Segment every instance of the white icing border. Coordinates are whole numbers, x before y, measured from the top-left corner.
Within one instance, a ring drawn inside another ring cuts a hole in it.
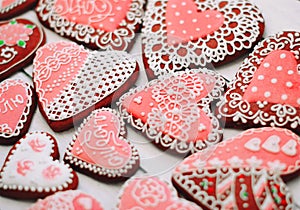
[[[11,10],[12,10],[18,6],[19,6],[26,2],[28,0],[18,0],[14,2],[8,6],[3,8],[0,8],[0,14],[3,14],[9,12]]]

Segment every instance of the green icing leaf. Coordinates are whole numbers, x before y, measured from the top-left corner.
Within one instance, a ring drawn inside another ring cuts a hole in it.
[[[248,193],[246,192],[244,192],[243,195],[245,198],[248,198]]]
[[[24,48],[26,47],[26,42],[22,40],[19,40],[17,43],[18,46]]]
[[[0,47],[4,45],[5,43],[5,41],[4,40],[0,40]]]
[[[32,29],[36,27],[33,25],[28,24],[27,26],[26,24],[26,28],[29,28]]]
[[[17,24],[17,21],[16,20],[12,20],[11,19],[10,24],[13,25]]]

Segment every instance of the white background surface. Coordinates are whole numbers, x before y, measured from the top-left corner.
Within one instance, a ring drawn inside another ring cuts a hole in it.
[[[260,9],[265,19],[266,27],[264,37],[271,35],[284,30],[293,30],[300,31],[300,0],[252,0]],[[173,168],[183,159],[180,157],[172,156],[161,151],[154,146],[141,135],[127,125],[129,140],[138,148],[141,159],[141,169],[138,170],[137,175],[156,175],[169,182]],[[118,198],[118,194],[122,183],[116,184],[102,183],[94,180],[82,174],[78,173],[79,177],[79,185],[78,189],[95,196],[102,204],[105,209],[111,209],[115,208]],[[61,133],[56,133],[51,130],[37,109],[35,114],[29,131],[41,130],[46,131],[55,136],[59,144],[59,148],[62,160],[66,147],[71,140],[74,133],[75,129],[71,129]],[[19,201],[2,197],[0,195],[0,210],[15,210],[28,208],[34,201]],[[140,76],[136,85],[141,85],[147,82],[141,57],[140,35],[130,53],[134,55],[138,60],[141,68]],[[217,70],[230,80],[234,75],[243,60],[243,57],[231,63],[217,68]],[[300,176],[287,183],[294,197],[294,201],[300,206]],[[50,30],[45,29],[48,43],[57,41],[63,39]],[[2,166],[4,160],[11,146],[0,146],[0,166]],[[40,24],[37,19],[36,15],[34,11],[30,11],[20,16],[29,19],[35,22],[36,24]],[[230,129],[225,129],[224,140],[233,136],[242,131]],[[32,83],[31,78],[21,71],[10,78],[21,78],[28,82]],[[29,73],[33,70],[31,65],[24,70]]]

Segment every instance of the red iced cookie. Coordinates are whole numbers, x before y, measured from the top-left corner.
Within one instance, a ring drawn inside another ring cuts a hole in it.
[[[220,126],[215,116],[210,112],[210,106],[213,101],[219,99],[223,92],[226,84],[225,80],[216,72],[205,69],[201,70],[187,70],[184,72],[179,72],[169,75],[165,75],[148,83],[147,85],[134,89],[122,96],[119,102],[119,109],[125,121],[131,122],[132,126],[141,131],[158,146],[164,149],[169,149],[178,153],[196,152],[205,148],[209,145],[214,144],[220,141],[222,134]]]
[[[143,210],[156,210],[160,209],[171,210],[178,210],[176,209],[185,210],[200,210],[200,208],[191,202],[185,200],[178,197],[175,190],[167,183],[163,181],[156,177],[143,177],[139,178],[133,178],[127,181],[124,185],[122,189],[119,194],[119,201],[117,209],[122,210],[134,209]]]
[[[103,209],[99,201],[97,201],[94,197],[79,190],[67,190],[69,191],[59,192],[49,196],[42,200],[40,199],[27,210],[51,210],[49,209],[56,210],[103,210]]]
[[[10,21],[0,22],[0,81],[5,78],[24,67],[30,64],[34,57],[36,50],[45,43],[45,36],[43,30],[38,26],[34,23],[28,20],[24,19],[15,19]]]
[[[35,199],[44,197],[52,194],[58,191],[62,191],[72,189],[76,189],[78,184],[78,178],[75,172],[67,165],[58,161],[59,157],[58,146],[54,137],[47,133],[43,132],[33,132],[28,134],[17,142],[10,151],[1,170],[0,177],[0,195],[2,196],[20,199]]]
[[[65,37],[94,49],[107,50],[129,50],[133,44],[136,34],[140,27],[142,21],[143,13],[144,0],[101,0],[97,1],[83,0],[79,1],[59,0],[47,1],[49,0],[40,0],[36,8],[36,12],[40,21],[47,27],[64,37]]]
[[[110,51],[102,52],[85,50],[83,47],[71,42],[62,42],[49,43],[38,50],[34,62],[33,80],[38,97],[38,103],[42,114],[52,129],[56,131],[60,131],[68,129],[88,115],[93,109],[109,105],[113,99],[117,99],[119,96],[133,85],[138,76],[138,66],[137,61],[125,52],[117,51]]]
[[[23,135],[25,135],[29,128],[36,105],[36,98],[32,87],[27,83],[23,81],[18,79],[14,80],[9,79],[4,81],[0,83],[0,144],[13,144],[20,139]]]
[[[3,20],[12,18],[23,13],[32,8],[36,5],[37,1],[38,0],[2,0],[0,3],[0,20]]]
[[[293,204],[292,197],[285,184],[278,175],[263,169],[226,168],[212,169],[184,170],[179,173],[174,174],[172,178],[173,183],[176,188],[187,197],[205,209],[256,209],[262,210],[285,209],[293,209]]]
[[[126,139],[125,123],[120,118],[119,114],[114,110],[107,108],[102,108],[92,112],[90,116],[86,118],[79,128],[68,148],[64,158],[65,162],[68,162],[73,168],[98,180],[103,181],[120,181],[128,178],[135,173],[139,166],[139,156],[137,151]]]
[[[237,73],[229,88],[219,106],[220,117],[224,117],[226,121],[226,126],[231,127],[242,128],[271,126],[282,127],[290,129],[300,134],[300,75],[299,71],[300,67],[300,47],[299,43],[300,37],[300,32],[289,31],[279,33],[266,39],[258,44],[248,58],[246,58]]]
[[[174,173],[179,172],[182,170],[196,170],[199,168],[205,168],[209,169],[213,168],[234,167],[244,167],[265,168],[268,170],[274,171],[280,174],[281,176],[286,177],[290,176],[300,170],[300,139],[297,135],[286,129],[266,127],[264,128],[256,128],[245,131],[239,135],[218,144],[215,148],[211,148],[194,154],[185,159],[176,169]]]
[[[207,66],[207,64],[219,65],[234,59],[251,48],[262,37],[264,29],[264,20],[260,12],[257,7],[247,0],[241,0],[231,1],[225,0],[221,1],[213,0],[186,0],[182,1],[174,0],[156,0],[148,3],[144,21],[142,33],[143,55],[144,64],[149,78],[153,78],[174,71],[196,66]]]

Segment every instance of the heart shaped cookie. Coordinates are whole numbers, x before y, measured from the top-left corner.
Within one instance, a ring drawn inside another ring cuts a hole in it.
[[[210,110],[211,103],[219,98],[224,90],[226,83],[223,77],[219,73],[205,69],[200,70],[187,70],[184,72],[179,72],[169,75],[165,75],[157,79],[150,82],[146,85],[132,90],[121,97],[118,103],[120,112],[125,120],[131,123],[133,127],[141,131],[157,145],[163,149],[169,149],[178,153],[183,153],[196,152],[205,148],[209,145],[214,144],[220,141],[222,136],[222,132],[219,123]]]
[[[33,82],[39,99],[38,103],[42,114],[52,129],[56,131],[62,131],[68,129],[88,115],[93,109],[109,105],[113,99],[116,99],[134,83],[139,75],[137,73],[139,68],[136,60],[125,52],[117,51],[112,51],[102,52],[85,50],[83,47],[71,42],[65,42],[64,41],[47,44],[38,50],[34,62]]]
[[[0,20],[4,20],[12,18],[18,15],[23,13],[32,8],[37,4],[37,0],[2,0],[0,3]]]
[[[190,67],[201,66],[207,66],[208,64],[219,65],[231,61],[251,48],[262,37],[264,29],[264,20],[260,12],[257,7],[247,0],[230,1],[226,0],[219,1],[215,0],[186,0],[182,1],[168,0],[156,0],[148,3],[144,21],[142,33],[143,59],[146,71],[149,78],[153,78],[161,75]]]
[[[139,156],[137,150],[126,139],[125,125],[116,111],[108,108],[102,108],[92,112],[90,116],[86,118],[79,128],[68,148],[64,158],[65,162],[69,163],[73,168],[95,179],[102,181],[118,181],[125,180],[136,172],[139,166]]]
[[[38,26],[34,23],[28,20],[24,19],[16,19],[8,21],[2,22],[0,24],[0,81],[9,76],[13,74],[13,73],[30,64],[34,58],[35,53],[37,49],[45,43],[45,36],[43,30]]]
[[[124,185],[122,189],[119,194],[119,201],[117,209],[122,210],[134,209],[145,210],[153,210],[162,209],[171,210],[175,209],[188,210],[200,210],[200,208],[191,202],[185,200],[180,198],[176,195],[176,191],[166,182],[161,180],[157,177],[142,177],[138,178],[136,177],[127,181]]]
[[[172,176],[172,182],[177,189],[187,197],[205,209],[257,209],[261,210],[282,209],[293,209],[293,204],[292,197],[285,184],[278,175],[263,169],[257,169],[253,168],[249,169],[241,168],[225,168],[211,169],[185,170]]]
[[[136,33],[139,29],[141,24],[144,11],[143,10],[144,0],[105,0],[97,1],[83,0],[79,1],[65,0],[55,0],[51,1],[45,0],[40,0],[36,8],[37,15],[42,24],[62,36],[94,49],[107,50],[129,50],[133,44]]]
[[[300,82],[300,56],[299,58],[300,48],[299,44],[300,38],[300,32],[290,31],[285,31],[277,34],[266,39],[258,44],[248,58],[246,58],[237,73],[222,101],[220,102],[218,112],[220,113],[219,118],[223,117],[226,121],[226,126],[231,127],[242,128],[271,126],[282,127],[290,129],[300,134]]]
[[[11,80],[13,79],[7,79],[0,83],[0,144],[8,145],[9,144],[13,144],[26,134],[29,128],[33,115],[34,111],[36,107],[36,97],[34,93],[33,88],[27,83],[19,79]]]
[[[67,190],[69,191],[59,192],[49,196],[42,200],[40,199],[27,210],[43,210],[48,209],[65,210],[69,209],[80,210],[103,210],[103,209],[100,203],[92,196],[79,190]]]
[[[266,168],[266,169],[280,174],[284,178],[288,178],[300,170],[300,138],[295,134],[287,129],[279,128],[263,127],[265,128],[256,128],[247,130],[236,136],[220,143],[213,149],[198,152],[186,158],[183,162],[179,164],[174,173],[184,170],[196,170],[199,168],[205,168],[209,169],[213,168],[234,167],[232,168],[243,167]]]
[[[8,155],[1,170],[0,177],[0,195],[2,196],[20,199],[35,199],[44,197],[52,194],[58,191],[62,191],[77,188],[78,182],[78,178],[75,172],[67,165],[58,161],[59,157],[58,146],[54,137],[47,133],[43,132],[32,132],[27,134],[13,146]]]

